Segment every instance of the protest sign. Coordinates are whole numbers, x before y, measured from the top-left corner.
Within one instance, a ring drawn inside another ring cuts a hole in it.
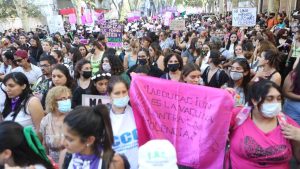
[[[76,15],[74,13],[72,14],[67,15],[69,16],[69,23],[72,24],[76,24]]]
[[[194,168],[214,169],[223,167],[226,142],[234,103],[233,99],[225,90],[201,86],[175,82],[156,78],[134,75],[130,88],[130,98],[138,131],[138,138],[140,146],[152,139],[167,139],[175,146],[177,153],[177,158],[180,165],[188,166]]]
[[[256,22],[256,8],[234,8],[232,12],[232,26],[246,27],[247,26],[255,26]]]
[[[99,104],[105,104],[110,103],[110,98],[108,96],[92,95],[83,94],[82,97],[82,105],[85,106],[95,106]]]
[[[47,22],[50,33],[51,34],[55,34],[53,33],[60,32],[61,34],[65,34],[65,31],[63,23],[62,16],[60,15],[53,15],[49,17],[47,17]]]
[[[98,25],[104,24],[105,23],[104,12],[100,12],[102,13],[96,13],[97,19],[96,20]]]
[[[186,29],[185,24],[185,20],[172,20],[170,26],[170,30],[181,31],[181,30],[185,30]]]
[[[108,41],[107,44],[108,47],[122,47],[122,34],[123,28],[124,26],[117,22],[119,21],[115,20],[106,20],[105,24],[101,25],[100,24],[100,29],[102,33],[103,34],[104,34]]]

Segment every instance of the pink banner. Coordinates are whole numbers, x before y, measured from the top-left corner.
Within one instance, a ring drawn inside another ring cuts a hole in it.
[[[138,132],[138,138],[140,146],[153,139],[167,139],[176,147],[178,164],[191,167],[198,169],[219,169],[223,167],[225,148],[232,111],[234,103],[233,99],[225,90],[181,83],[144,76],[134,75],[131,83],[130,92],[131,104],[133,109]]]
[[[87,21],[86,20],[86,16],[84,15],[81,16],[82,25],[85,25]]]
[[[89,24],[93,23],[92,14],[90,12],[86,12],[86,16],[85,14],[86,18],[86,23]]]
[[[69,20],[70,24],[76,24],[76,15],[74,14],[69,14],[68,17],[69,15]]]

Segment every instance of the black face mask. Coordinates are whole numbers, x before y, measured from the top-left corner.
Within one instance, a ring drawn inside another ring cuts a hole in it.
[[[95,49],[94,48],[90,50],[90,53],[94,54],[95,53]]]
[[[83,71],[83,72],[82,76],[86,79],[90,78],[92,75],[92,71]]]
[[[169,70],[169,71],[174,72],[178,70],[180,66],[179,63],[175,63],[177,64],[168,64],[167,66]]]
[[[146,65],[147,63],[147,59],[138,59],[139,64],[142,65]]]

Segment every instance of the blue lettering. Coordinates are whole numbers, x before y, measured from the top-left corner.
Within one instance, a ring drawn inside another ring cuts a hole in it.
[[[127,132],[121,135],[121,142],[125,144],[131,142],[132,141],[131,134],[132,133]]]
[[[133,137],[134,140],[138,140],[138,138],[137,129],[136,129],[132,131]]]
[[[113,146],[115,147],[120,145],[121,144],[119,140],[119,137],[115,136],[114,137],[114,142]]]

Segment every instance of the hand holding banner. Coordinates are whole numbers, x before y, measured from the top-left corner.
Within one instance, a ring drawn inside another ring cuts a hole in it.
[[[170,81],[143,76],[135,75],[131,84],[130,93],[131,102],[138,131],[139,146],[152,139],[167,139],[176,147],[178,162],[181,165],[204,169],[211,169],[222,168],[224,159],[226,141],[231,117],[231,113],[234,103],[233,98],[224,90]]]

